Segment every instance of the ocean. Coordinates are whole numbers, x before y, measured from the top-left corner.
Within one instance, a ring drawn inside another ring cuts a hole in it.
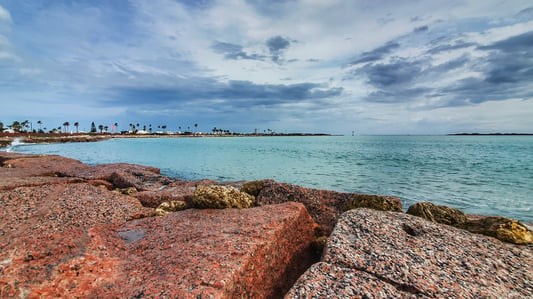
[[[510,217],[533,224],[533,136],[324,136],[320,137],[257,137],[205,138],[146,138],[114,139],[93,143],[39,144],[23,144],[14,146],[11,150],[22,153],[45,154],[56,154],[73,158],[92,165],[118,162],[133,163],[158,167],[164,175],[187,180],[212,179],[220,181],[254,180],[268,178],[283,182],[314,188],[349,192],[399,196],[405,209],[416,202],[427,201],[460,209],[468,213]]]

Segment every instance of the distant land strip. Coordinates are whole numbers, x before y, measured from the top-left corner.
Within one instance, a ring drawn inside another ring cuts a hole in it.
[[[493,136],[533,136],[533,133],[458,133],[454,134],[446,134],[449,136]]]

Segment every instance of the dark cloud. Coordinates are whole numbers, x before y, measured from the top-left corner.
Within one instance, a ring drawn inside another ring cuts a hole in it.
[[[184,80],[170,87],[123,87],[114,89],[116,95],[114,100],[109,104],[121,103],[124,101],[134,105],[144,105],[173,104],[180,105],[198,103],[211,100],[223,100],[226,106],[250,106],[263,105],[270,106],[285,103],[290,103],[311,100],[316,100],[338,96],[342,94],[344,88],[329,88],[323,84],[311,83],[303,83],[286,85],[284,84],[258,84],[248,81],[238,81],[220,82],[210,78],[197,78],[193,79]]]
[[[400,47],[400,44],[394,41],[390,41],[384,45],[372,50],[368,52],[363,52],[363,53],[360,58],[357,59],[350,63],[350,65],[354,65],[364,63],[370,62],[377,61],[383,58],[384,58],[385,55],[389,54],[394,50]]]
[[[429,28],[426,24],[425,26],[422,26],[414,28],[413,32],[417,33],[424,32],[429,30]]]
[[[497,50],[508,53],[513,53],[520,54],[516,52],[521,52],[526,55],[532,56],[533,54],[530,49],[533,49],[533,30],[516,36],[511,37],[501,41],[499,41],[487,46],[479,46],[478,49],[485,50]]]
[[[235,60],[240,59],[259,60],[263,60],[266,58],[264,55],[254,54],[249,54],[244,51],[242,46],[225,42],[215,41],[211,47],[214,51],[220,54],[224,54],[225,59]]]
[[[503,84],[507,83],[522,84],[527,84],[533,82],[533,53],[531,49],[533,49],[533,30],[526,33],[508,38],[494,43],[490,45],[477,47],[481,50],[486,50],[490,53],[487,59],[488,65],[486,69],[486,74],[485,81],[491,84]]]
[[[433,99],[431,108],[440,107],[469,105],[512,98],[533,98],[533,52],[533,31],[503,39],[490,45],[480,46],[472,43],[458,42],[454,44],[445,44],[437,45],[427,52],[432,54],[450,50],[476,46],[477,50],[486,51],[486,55],[482,57],[474,57],[467,53],[459,57],[440,64],[434,64],[431,56],[421,57],[415,59],[395,58],[388,62],[375,63],[370,62],[353,70],[353,75],[364,77],[375,90],[366,97],[367,101],[386,103],[413,101],[423,99]],[[444,87],[434,83],[451,72],[464,67],[468,68],[482,76],[465,78],[454,81]]]
[[[362,74],[367,77],[368,81],[366,82],[378,88],[387,88],[391,86],[411,83],[416,78],[421,75],[425,63],[421,60],[411,60],[403,58],[395,58],[390,63],[368,64],[357,70],[357,74]]]
[[[280,57],[284,50],[286,50],[290,45],[290,41],[280,36],[276,36],[267,40],[266,44],[270,53],[272,57],[272,61],[276,62],[280,62]]]

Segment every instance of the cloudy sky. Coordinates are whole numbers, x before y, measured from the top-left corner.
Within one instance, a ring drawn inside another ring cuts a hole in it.
[[[209,131],[214,127],[240,132],[271,129],[280,132],[318,132],[350,135],[353,129],[359,134],[436,134],[466,132],[533,132],[533,2],[529,0],[442,0],[423,1],[419,0],[151,0],[0,0],[0,121],[9,124],[16,120],[42,121],[48,128],[60,126],[65,121],[81,123],[80,129],[89,129],[91,121],[106,125],[118,122],[123,130],[130,123],[165,125],[174,130],[198,123],[198,130]]]

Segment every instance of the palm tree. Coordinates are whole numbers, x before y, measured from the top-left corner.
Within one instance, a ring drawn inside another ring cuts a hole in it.
[[[108,131],[108,126],[104,126],[104,130],[105,130],[107,134]]]
[[[119,126],[118,122],[115,122],[114,125],[114,129],[117,130],[118,130],[118,126]]]
[[[38,126],[39,124],[39,133],[43,132],[41,126],[42,128],[42,122],[40,119],[39,121],[37,121]]]
[[[68,121],[66,122],[64,122],[63,125],[65,128],[65,132],[68,133],[68,128],[70,124]]]
[[[195,132],[197,132],[197,130],[198,124],[196,123],[194,124],[195,128]]]
[[[75,122],[74,125],[76,128],[76,133],[79,133],[79,122]]]
[[[27,120],[23,121],[20,125],[21,125],[21,128],[25,128],[25,129],[29,128],[29,126],[30,122]],[[26,131],[28,130],[23,130]]]
[[[9,126],[7,127],[10,128],[16,133],[19,133],[21,129],[21,124],[19,123],[21,122],[15,121]]]
[[[100,133],[102,133],[104,128],[104,126],[103,125],[99,125],[98,127],[100,131]]]

